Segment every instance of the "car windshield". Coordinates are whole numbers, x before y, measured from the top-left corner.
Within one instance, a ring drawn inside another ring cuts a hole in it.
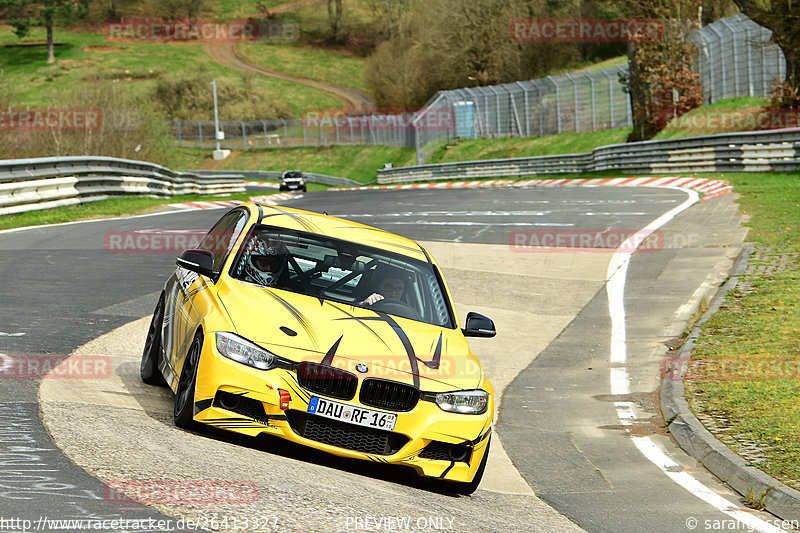
[[[295,171],[289,171],[291,172],[286,172],[284,176],[284,179],[298,179],[302,177],[302,173]]]
[[[370,247],[317,235],[264,226],[256,226],[249,233],[230,272],[232,277],[252,283],[370,309],[443,327],[452,328],[453,320],[440,278],[431,264]]]

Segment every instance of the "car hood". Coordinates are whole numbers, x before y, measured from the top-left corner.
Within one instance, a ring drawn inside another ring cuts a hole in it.
[[[475,389],[483,383],[483,370],[459,329],[448,329],[349,305],[279,290],[270,289],[240,281],[233,281],[219,293],[235,329],[235,333],[258,344],[276,354],[290,360],[323,363],[346,370],[363,378],[369,377],[387,379],[415,385],[423,390],[433,392]]]

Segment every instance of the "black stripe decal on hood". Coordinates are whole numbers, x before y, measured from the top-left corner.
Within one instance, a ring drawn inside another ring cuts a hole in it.
[[[342,320],[355,319],[359,324],[365,328],[390,351],[390,348],[383,338],[373,329],[367,324],[354,315],[336,305],[335,305],[330,302],[326,301],[327,304],[333,307],[339,311],[347,316],[349,318],[340,318],[335,320]]]
[[[309,215],[302,215],[281,209],[281,208],[274,206],[268,206],[272,209],[279,212],[272,215],[266,215],[262,218],[267,218],[271,216],[275,216],[286,215],[302,226],[307,231],[311,233],[321,234],[325,233],[318,227],[305,219]]]
[[[386,323],[391,326],[393,330],[402,343],[408,357],[411,367],[415,387],[420,389],[420,379],[418,362],[419,360],[416,356],[412,345],[407,335],[399,324],[390,316],[384,313],[378,313],[378,316],[372,317],[354,317],[353,320],[366,321],[381,321]]]
[[[343,337],[344,336],[340,336],[327,352],[325,356],[321,362],[321,364],[326,366],[330,366],[332,362],[334,356]]]
[[[442,333],[440,332],[436,348],[435,347],[433,358],[431,361],[422,361],[428,368],[435,369],[439,368],[442,350]]]
[[[311,324],[301,312],[290,303],[269,289],[265,289],[265,292],[277,301],[294,316],[306,332],[311,340],[315,348],[318,348],[319,344],[317,333]]]

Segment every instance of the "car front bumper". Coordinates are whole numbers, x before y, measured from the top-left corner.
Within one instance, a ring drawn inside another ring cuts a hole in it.
[[[199,364],[195,394],[195,420],[222,429],[252,436],[268,434],[339,456],[407,466],[413,468],[419,475],[467,483],[472,480],[486,452],[493,421],[494,406],[492,396],[485,414],[473,415],[444,412],[433,402],[420,399],[414,408],[405,412],[398,412],[361,405],[358,393],[349,401],[335,399],[338,403],[398,414],[393,432],[364,427],[307,413],[310,399],[315,396],[326,397],[300,387],[295,371],[285,369],[259,370],[231,360],[219,354],[212,343],[205,342]]]

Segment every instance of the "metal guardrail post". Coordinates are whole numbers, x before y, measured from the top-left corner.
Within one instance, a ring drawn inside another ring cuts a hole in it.
[[[561,116],[562,114],[560,92],[560,88],[558,84],[552,76],[548,76],[547,79],[551,81],[555,87],[556,91],[556,98],[557,118],[557,122],[558,128],[557,133],[562,133],[562,120]]]
[[[524,136],[530,137],[530,109],[528,92],[527,88],[519,81],[515,83],[522,89],[523,93],[525,113],[525,132]]]
[[[580,132],[580,116],[579,107],[578,88],[576,79],[569,73],[565,73],[566,77],[572,82],[574,90],[574,103],[575,125],[575,132],[578,133]]]
[[[628,126],[633,126],[632,113],[632,105],[630,91],[627,94],[626,117],[627,115]],[[618,71],[622,72],[627,74],[625,70],[621,66],[617,66]]]
[[[584,71],[584,75],[589,79],[591,84],[592,102],[592,131],[595,132],[597,131],[597,101],[596,93],[595,80],[588,72]]]

